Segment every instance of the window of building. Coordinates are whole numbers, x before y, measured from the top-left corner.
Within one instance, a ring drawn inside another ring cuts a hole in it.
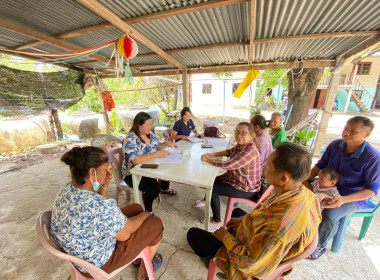
[[[202,87],[202,94],[211,94],[212,92],[212,84],[203,84]]]
[[[357,75],[369,75],[371,67],[372,62],[363,62],[359,64],[357,70]]]
[[[238,88],[240,84],[241,83],[233,83],[232,86],[232,94],[236,93],[235,92]]]

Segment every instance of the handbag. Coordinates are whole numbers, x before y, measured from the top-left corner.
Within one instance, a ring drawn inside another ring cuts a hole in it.
[[[226,138],[226,136],[222,133],[220,132],[219,128],[211,126],[210,127],[206,127],[204,130],[204,137],[221,138]]]

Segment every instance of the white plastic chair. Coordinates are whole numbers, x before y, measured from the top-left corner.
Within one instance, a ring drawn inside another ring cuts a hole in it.
[[[37,217],[36,229],[38,240],[47,251],[59,258],[66,260],[69,264],[71,268],[71,276],[73,280],[83,280],[90,279],[101,280],[110,279],[114,277],[126,267],[131,264],[135,260],[141,258],[144,262],[147,273],[150,280],[155,280],[153,265],[150,259],[149,251],[147,247],[131,262],[109,274],[104,271],[96,266],[82,259],[67,254],[62,251],[56,244],[50,233],[50,228],[52,211],[42,211]],[[83,276],[80,272],[73,264],[74,263],[87,271],[93,278],[87,278]]]

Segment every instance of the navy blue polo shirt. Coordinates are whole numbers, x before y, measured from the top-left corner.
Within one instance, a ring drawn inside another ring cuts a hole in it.
[[[173,130],[177,132],[177,135],[183,135],[187,137],[190,135],[191,131],[195,129],[195,126],[192,120],[190,118],[186,126],[182,119],[177,121],[176,121],[174,125]]]
[[[322,169],[329,166],[334,168],[340,172],[341,176],[337,186],[339,193],[343,196],[352,194],[364,189],[369,189],[373,191],[377,194],[380,188],[380,153],[367,142],[365,141],[360,149],[348,156],[344,154],[344,150],[347,144],[341,138],[330,143],[322,157],[316,165],[320,169]],[[367,204],[367,200],[354,202],[360,208]]]

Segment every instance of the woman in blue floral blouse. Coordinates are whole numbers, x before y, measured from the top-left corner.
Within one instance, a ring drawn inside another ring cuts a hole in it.
[[[52,212],[51,233],[57,245],[67,253],[85,260],[109,273],[131,262],[144,248],[148,247],[152,258],[154,270],[158,270],[162,263],[162,256],[156,253],[163,236],[163,223],[158,217],[153,217],[138,204],[133,204],[120,209],[115,200],[107,198],[109,183],[112,178],[112,171],[115,166],[109,167],[108,156],[102,149],[95,147],[74,148],[62,156],[61,161],[70,166],[72,181],[64,186],[57,195]],[[147,279],[147,274],[142,261],[138,274],[138,279]],[[85,277],[91,277],[84,269],[77,267]]]
[[[126,176],[124,180],[130,186],[132,186],[132,177],[129,173],[129,171],[134,165],[146,163],[150,162],[156,158],[165,157],[171,153],[163,149],[166,147],[177,148],[177,146],[174,142],[167,141],[163,143],[159,143],[159,140],[155,134],[151,131],[152,123],[152,119],[150,115],[144,112],[139,112],[134,119],[132,127],[129,133],[124,140],[125,159],[123,171]],[[160,193],[172,195],[176,195],[178,193],[173,189],[169,189],[170,182],[164,181],[159,182],[155,179],[146,177],[142,177],[141,181],[139,185],[139,190],[143,192],[143,199],[146,211],[153,212],[152,207],[153,201],[158,197]]]

